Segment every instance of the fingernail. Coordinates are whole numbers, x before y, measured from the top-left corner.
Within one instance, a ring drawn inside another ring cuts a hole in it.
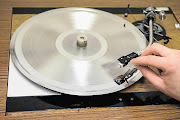
[[[139,69],[139,65],[133,65],[138,69]]]
[[[130,63],[134,65],[133,60],[131,60]]]

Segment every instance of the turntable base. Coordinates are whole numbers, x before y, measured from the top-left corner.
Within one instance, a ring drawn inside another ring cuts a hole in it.
[[[13,89],[12,88],[11,90],[11,86],[16,86],[19,88],[20,82],[22,83],[23,82],[26,86],[21,86],[21,89],[25,89],[26,87],[27,86],[35,86],[33,87],[29,87],[30,91],[38,91],[39,87],[45,90],[46,91],[48,90],[43,88],[42,87],[37,85],[32,82],[30,82],[27,80],[22,80],[24,77],[22,78],[21,76],[20,79],[21,81],[17,82],[10,82],[13,81],[13,78],[17,78],[17,76],[14,76],[13,71],[16,71],[14,67],[15,67],[11,62],[12,62],[10,58],[10,73],[9,84],[8,86],[10,86],[8,89],[9,89],[8,95],[9,97],[14,96],[30,96],[34,95],[36,96],[46,95],[46,94],[39,94],[43,91],[40,90],[40,93],[36,92],[37,93],[32,92],[31,94],[27,94],[27,93],[25,90],[24,93],[20,90],[15,89],[17,87],[12,87]],[[141,78],[141,79],[139,82],[125,90],[121,91],[121,93],[138,92],[142,92],[157,91],[145,78]],[[14,14],[12,20],[12,29],[11,34],[13,34],[18,27],[25,21],[30,18],[36,15],[37,14]],[[174,19],[172,14],[167,14],[167,20],[163,21],[163,22],[158,19],[157,18],[157,23],[161,24],[166,30],[168,36],[172,36],[176,35],[178,31],[176,30],[172,30],[175,29],[167,26],[174,26],[172,25],[176,22],[175,21]],[[142,20],[144,19],[144,15],[143,14],[139,14],[129,15],[129,17],[125,18],[123,14],[117,14],[115,15],[119,16],[132,23],[136,21]],[[175,49],[180,49],[180,44],[175,44],[173,43],[178,43],[179,36],[177,36],[176,39],[172,39],[166,46],[168,47],[172,47]],[[51,92],[47,94],[48,95],[55,95],[58,93],[54,92]],[[163,40],[160,41],[160,43],[163,44]],[[174,22],[169,23],[169,21],[174,21]],[[134,15],[135,19],[133,17]],[[16,94],[13,93],[15,92]]]
[[[20,119],[18,118],[27,119],[32,119],[32,117],[35,119],[46,119],[44,118],[50,119],[55,118],[55,119],[59,118],[73,119],[77,117],[80,119],[84,119],[82,118],[88,119],[105,118],[110,119],[115,118],[113,119],[133,118],[144,119],[144,117],[148,118],[159,119],[178,119],[180,113],[178,105],[173,105],[168,101],[170,103],[158,105],[154,104],[154,105],[139,106],[119,107],[92,108],[90,109],[76,109],[60,110],[38,111],[15,112],[5,112],[6,94],[7,76],[6,78],[7,75],[3,72],[1,72],[1,76],[0,83],[1,88],[0,93],[4,92],[0,96],[1,96],[0,101],[0,119]],[[178,49],[180,49],[179,45],[179,31],[174,28],[174,25],[175,21],[173,17],[173,16],[168,14],[167,21],[163,21],[167,24],[163,24],[163,27],[165,27],[169,36],[172,36],[172,38],[176,38],[178,39],[173,39],[167,46],[171,48]],[[150,83],[149,83],[143,78],[136,84],[121,92],[126,93],[136,92],[151,91],[156,91]],[[128,19],[132,20],[132,23],[134,21],[132,16],[130,14],[128,18]],[[22,6],[22,4],[20,3],[16,3],[15,6]],[[22,16],[21,18],[23,22],[25,15],[21,14]],[[8,44],[5,43],[4,47],[5,45],[8,49]],[[3,65],[3,66],[7,66],[8,65],[4,62],[2,62],[2,63],[7,65]],[[46,6],[50,3],[47,3],[42,5]],[[2,71],[6,68],[8,67],[2,67]],[[33,15],[29,14],[27,18]],[[143,19],[143,15],[134,15],[137,16],[142,16]],[[8,56],[3,53],[2,52],[3,56]],[[34,2],[33,5],[37,5]],[[163,3],[167,6],[168,4]],[[10,22],[10,17],[8,19]],[[146,85],[144,86],[144,88],[142,84]],[[146,5],[151,3],[147,3]],[[55,6],[55,3],[51,3],[54,4]],[[160,4],[157,5],[161,6]],[[26,6],[25,3],[24,6]],[[3,39],[5,39],[4,36]],[[27,5],[30,6],[32,5]],[[9,28],[11,27],[6,27]]]
[[[168,100],[169,98],[158,92],[157,91],[144,77],[140,79],[137,83],[130,87],[124,90],[114,94],[108,96],[104,95],[98,98],[94,97],[94,98],[88,97],[85,99],[91,99],[91,103],[87,103],[87,101],[83,99],[85,98],[80,98],[72,96],[61,95],[60,93],[54,92],[44,88],[30,81],[20,74],[18,70],[17,70],[12,62],[12,60],[10,59],[8,87],[8,93],[7,110],[9,111],[13,111],[20,110],[21,112],[20,108],[12,109],[12,108],[9,104],[16,102],[17,105],[19,101],[23,100],[28,102],[28,100],[36,102],[33,104],[35,105],[39,103],[34,99],[40,99],[47,102],[46,99],[48,99],[48,102],[52,104],[60,104],[61,107],[57,108],[58,109],[64,109],[63,106],[66,108],[78,107],[82,108],[91,107],[100,107],[104,105],[100,104],[99,105],[97,101],[99,100],[112,98],[115,100],[107,103],[103,103],[106,104],[112,105],[112,104],[116,103],[118,99],[129,99],[130,101],[135,99],[135,100],[140,98],[136,96],[141,96],[144,100],[149,97],[151,97],[151,104],[155,104],[157,101],[153,97],[154,95],[164,97],[163,99]],[[25,21],[31,17],[37,15],[35,14],[13,14],[12,21],[12,30],[11,34],[13,34],[16,29]],[[169,36],[177,34],[178,31],[171,32],[174,28],[169,27],[168,24],[174,24],[167,21],[171,20],[169,21],[175,21],[172,14],[167,14],[167,20],[163,22],[159,20],[156,21],[163,26],[166,30]],[[134,15],[128,15],[130,16],[124,19],[128,20],[132,23],[135,21],[142,20],[145,16],[142,14],[134,14]],[[54,97],[59,100],[69,101],[67,100],[70,99],[79,99],[79,101],[73,101],[68,103],[68,104],[63,102],[59,103],[54,102]],[[179,44],[172,44],[175,42],[179,42],[175,40],[177,39],[172,39],[167,46],[170,47],[173,45],[177,45],[175,47],[176,49],[180,48]],[[146,104],[146,102],[141,102],[141,104],[137,103],[138,102],[133,102],[134,104],[130,103],[132,102],[127,102],[128,100],[125,101],[128,103],[123,103],[129,106],[134,105],[139,105]],[[47,107],[38,107],[35,109],[39,109],[54,108],[51,106],[45,105],[43,105]],[[124,17],[123,14],[115,14],[121,17]],[[166,102],[160,102],[156,104],[166,104]],[[26,108],[26,110],[32,110],[35,108]],[[124,106],[120,104],[118,105],[114,105],[117,106]],[[132,18],[135,16],[136,20]],[[164,41],[160,41],[161,44]],[[16,78],[16,83],[14,79],[14,78]],[[27,97],[29,96],[35,96],[33,97]],[[25,106],[27,105],[23,104],[21,105]],[[53,97],[48,97],[48,96],[52,96]],[[92,100],[96,100],[96,102],[94,101]]]

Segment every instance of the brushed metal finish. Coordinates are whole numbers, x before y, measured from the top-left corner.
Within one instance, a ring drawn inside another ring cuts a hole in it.
[[[121,90],[132,84],[126,85],[126,83],[118,85],[114,82],[114,78],[125,73],[129,69],[135,68],[130,64],[122,69],[119,68],[117,59],[134,51],[138,51],[144,49],[147,45],[146,39],[142,33],[137,28],[127,21],[115,15],[98,10],[86,8],[61,8],[42,13],[31,18],[25,22],[16,30],[11,39],[10,48],[12,59],[18,69],[28,78],[38,84],[55,91],[69,94],[86,96],[91,95],[96,95],[105,94]],[[87,42],[86,48],[77,46],[77,37],[81,35],[86,36]],[[137,82],[142,75],[139,71],[128,81]]]

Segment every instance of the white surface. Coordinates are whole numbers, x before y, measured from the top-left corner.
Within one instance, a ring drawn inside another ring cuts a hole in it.
[[[175,24],[176,29],[180,29],[180,23],[176,23],[178,24]]]
[[[61,94],[47,89],[34,83],[27,78],[22,75],[17,69],[14,65],[10,56],[9,66],[9,70],[8,85],[8,92],[7,96],[9,97],[13,97],[28,96],[42,96],[55,95],[59,95]]]

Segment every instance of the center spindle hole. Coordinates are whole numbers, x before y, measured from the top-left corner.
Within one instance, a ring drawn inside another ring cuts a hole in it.
[[[80,38],[84,40],[85,39],[84,36],[80,36]]]

